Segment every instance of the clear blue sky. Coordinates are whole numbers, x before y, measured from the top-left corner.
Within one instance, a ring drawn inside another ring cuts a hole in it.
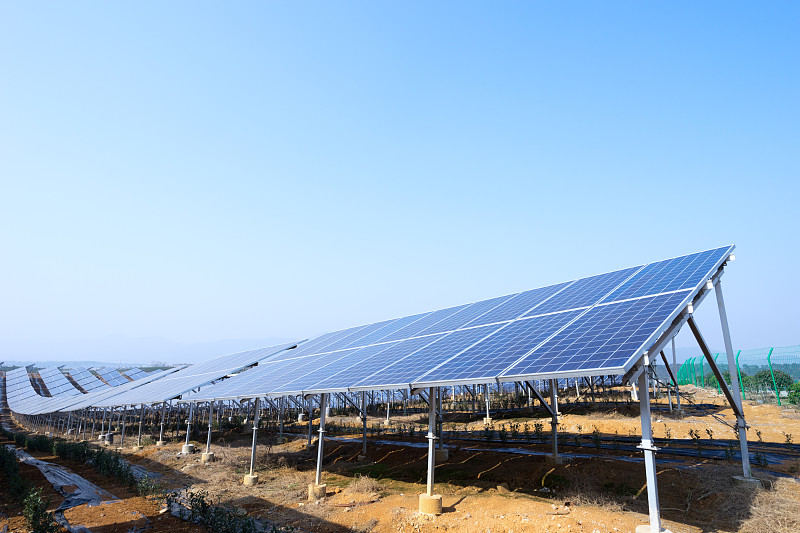
[[[745,348],[799,343],[798,202],[800,195],[800,6],[794,2],[675,2],[500,3],[436,2],[49,3],[5,2],[0,5],[0,347],[6,360],[24,343],[90,340],[109,336],[158,337],[186,343],[231,339],[298,338],[337,328],[458,304],[727,244],[737,243],[737,258],[724,279],[735,345]],[[712,345],[721,346],[712,299],[697,313]]]

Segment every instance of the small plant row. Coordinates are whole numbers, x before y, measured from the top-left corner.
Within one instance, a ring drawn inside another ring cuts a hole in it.
[[[118,453],[92,447],[86,442],[75,443],[66,441],[60,438],[51,438],[41,435],[28,435],[21,433],[13,433],[3,430],[3,434],[8,438],[13,439],[18,446],[23,447],[31,451],[50,453],[60,458],[74,461],[92,466],[100,475],[114,479],[142,496],[147,496],[162,490],[148,476],[137,480],[130,466]]]
[[[0,470],[2,474],[4,492],[9,495],[16,501],[23,504],[23,514],[32,533],[56,533],[59,529],[59,525],[55,522],[53,514],[46,511],[49,502],[42,499],[42,489],[31,487],[30,482],[21,476],[18,460],[14,450],[3,445],[0,448]]]
[[[162,497],[167,509],[171,511],[177,508],[178,516],[182,519],[205,527],[210,531],[217,533],[254,533],[262,531],[258,521],[237,509],[226,506],[215,504],[206,491],[199,490],[197,491],[187,491],[185,498],[174,492],[165,493]],[[289,526],[280,527],[273,524],[268,533],[287,533],[295,531],[293,527]]]

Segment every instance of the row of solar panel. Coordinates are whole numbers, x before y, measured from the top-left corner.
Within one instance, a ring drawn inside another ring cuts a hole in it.
[[[520,378],[536,379],[545,375],[580,375],[622,372],[670,321],[731,253],[734,247],[726,247],[437,311],[355,327],[322,335],[290,350],[288,345],[220,357],[150,380],[144,385],[83,395],[75,401],[63,402],[61,409],[158,403],[182,394],[187,399],[199,400],[346,390],[373,389]],[[258,362],[260,366],[216,384],[219,379]]]

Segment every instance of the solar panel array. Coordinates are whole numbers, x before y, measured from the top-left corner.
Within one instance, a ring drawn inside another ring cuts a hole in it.
[[[183,398],[190,401],[358,390],[400,388],[465,383],[623,373],[648,348],[731,254],[734,246],[729,246],[478,302],[328,333],[261,363],[257,368]]]
[[[61,371],[59,367],[49,367],[39,371],[39,374],[47,389],[52,397],[69,396],[73,396],[82,394],[69,380]]]
[[[135,381],[144,377],[148,374],[147,373],[137,368],[132,368],[121,372],[121,373],[128,378],[133,381]]]
[[[96,371],[103,379],[105,381],[112,387],[116,387],[123,384],[128,383],[130,380],[125,377],[119,372],[115,369],[111,368],[101,368],[96,370]]]
[[[178,397],[191,401],[401,388],[624,373],[659,336],[731,255],[734,246],[729,246],[472,303],[331,332],[297,345],[278,346],[215,358],[189,367],[152,373],[132,372],[140,380],[131,381],[112,368],[98,371],[105,381],[117,387],[95,387],[87,394],[80,394],[58,369],[43,369],[42,380],[56,392],[57,398],[43,398],[36,393],[24,368],[9,373],[9,403],[13,410],[30,414],[98,407],[110,407],[160,403]],[[255,368],[224,378],[257,363]],[[87,377],[80,371],[75,371],[82,381]]]
[[[81,388],[88,393],[94,391],[94,390],[108,387],[108,385],[102,381],[94,374],[84,367],[77,367],[70,372],[70,376],[76,381]]]

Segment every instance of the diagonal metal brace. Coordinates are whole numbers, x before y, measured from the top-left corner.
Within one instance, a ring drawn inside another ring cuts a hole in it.
[[[527,388],[535,395],[540,402],[543,407],[547,410],[552,417],[555,417],[556,415],[553,411],[552,407],[549,405],[547,403],[537,389],[533,385],[530,381],[525,381],[524,383]]]
[[[668,372],[673,383],[673,385],[677,385],[677,380],[669,364],[663,350],[660,353],[660,354]]]
[[[687,322],[698,343],[700,348],[717,380],[722,391],[726,397],[732,409],[737,417],[743,419],[744,414],[741,408],[735,400],[730,390],[714,360],[707,345],[700,332],[693,317],[689,316]]]

